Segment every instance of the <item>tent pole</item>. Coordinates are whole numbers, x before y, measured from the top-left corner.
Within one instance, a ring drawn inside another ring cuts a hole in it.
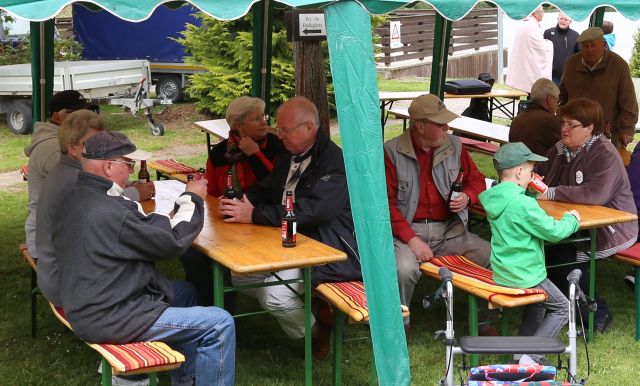
[[[499,8],[497,8],[497,29],[498,33],[497,64],[497,76],[496,78],[499,84],[504,84],[504,42],[503,19],[504,15],[503,11]]]
[[[603,24],[605,11],[606,7],[599,7],[595,9],[590,18],[589,26],[592,27],[602,27]]]
[[[436,95],[443,100],[444,92],[443,88],[446,76],[446,71],[448,59],[448,50],[450,41],[452,26],[452,22],[436,12],[435,17],[435,30],[431,78],[430,93]]]
[[[53,92],[53,74],[54,62],[53,47],[54,43],[53,39],[54,21],[52,19],[42,22],[30,22],[30,37],[32,44],[31,51],[32,59],[31,63],[32,81],[32,118],[33,122],[43,122],[48,118],[49,114],[48,107],[49,101]]]

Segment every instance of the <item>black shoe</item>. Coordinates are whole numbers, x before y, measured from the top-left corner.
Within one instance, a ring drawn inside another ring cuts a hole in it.
[[[609,312],[602,317],[597,319],[595,323],[595,327],[596,331],[602,334],[604,334],[610,326],[613,320],[612,314]]]
[[[624,282],[633,290],[635,290],[635,273],[632,269],[631,271],[627,272],[624,278]]]

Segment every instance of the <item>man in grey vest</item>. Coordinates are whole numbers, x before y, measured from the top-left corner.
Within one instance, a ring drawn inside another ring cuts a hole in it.
[[[458,138],[448,134],[448,123],[459,117],[447,109],[443,102],[434,95],[423,95],[413,100],[409,108],[410,128],[401,135],[384,143],[385,162],[388,196],[401,302],[409,307],[414,288],[421,275],[419,265],[435,256],[452,255],[463,255],[484,268],[489,265],[490,243],[467,230],[468,206],[478,201],[478,194],[485,189],[485,179]],[[463,187],[461,194],[447,202],[452,185],[459,173],[463,173],[462,181]],[[405,322],[405,332],[409,330],[408,318]]]

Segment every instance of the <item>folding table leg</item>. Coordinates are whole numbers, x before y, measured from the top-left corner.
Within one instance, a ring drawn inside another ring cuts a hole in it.
[[[336,386],[341,385],[342,373],[342,360],[343,338],[343,333],[344,323],[346,319],[346,315],[334,307],[334,321],[333,344],[333,385]]]

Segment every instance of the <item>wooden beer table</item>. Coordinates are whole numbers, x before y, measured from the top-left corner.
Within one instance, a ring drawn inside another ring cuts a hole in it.
[[[230,129],[228,124],[225,119],[217,119],[213,120],[199,121],[193,123],[197,126],[206,134],[207,146],[208,151],[212,148],[211,139],[211,134],[223,140],[228,138],[228,133]]]
[[[214,305],[224,307],[224,292],[235,291],[253,286],[224,287],[223,276],[223,267],[229,268],[234,274],[249,274],[278,271],[295,268],[302,268],[303,278],[291,280],[282,280],[270,283],[264,283],[264,286],[303,282],[304,286],[305,326],[305,385],[312,385],[311,314],[311,267],[346,260],[345,253],[298,233],[296,247],[292,248],[282,248],[281,228],[251,224],[224,223],[218,215],[218,198],[207,196],[205,203],[204,228],[194,242],[194,246],[211,258],[213,262]]]

